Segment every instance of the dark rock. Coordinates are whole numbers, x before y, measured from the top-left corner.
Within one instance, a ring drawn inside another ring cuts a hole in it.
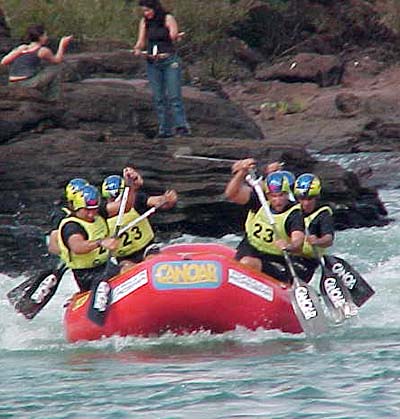
[[[256,73],[256,78],[263,81],[274,80],[279,80],[287,82],[312,82],[317,83],[320,87],[325,87],[340,84],[344,69],[343,64],[339,58],[333,55],[321,55],[317,54],[301,53],[291,58],[269,67],[258,67]]]
[[[299,174],[308,171],[313,171],[322,177],[326,192],[323,199],[331,203],[340,217],[338,227],[350,227],[385,223],[386,218],[380,209],[382,205],[375,191],[361,188],[356,177],[332,163],[319,162],[308,154],[302,144],[295,145],[282,141],[275,145],[263,137],[259,128],[240,107],[216,94],[188,87],[184,87],[184,98],[193,133],[191,138],[155,139],[156,122],[147,81],[142,79],[125,80],[116,76],[129,64],[125,55],[121,56],[121,62],[105,67],[101,59],[90,60],[86,54],[83,58],[93,73],[79,63],[79,57],[73,57],[68,80],[79,80],[84,76],[88,78],[78,82],[63,83],[62,101],[50,104],[33,90],[3,87],[0,99],[2,138],[0,163],[1,193],[6,199],[1,201],[0,217],[4,222],[0,233],[1,261],[4,265],[9,258],[41,260],[45,251],[43,235],[50,227],[48,217],[53,201],[59,199],[68,180],[74,177],[84,177],[94,184],[100,185],[104,177],[113,173],[120,173],[124,166],[133,165],[141,171],[145,180],[145,190],[151,194],[159,194],[172,187],[178,191],[180,199],[176,208],[167,212],[158,212],[151,221],[165,238],[187,233],[213,237],[242,231],[245,214],[243,208],[228,202],[223,195],[225,186],[230,177],[230,163],[175,157],[180,148],[189,146],[191,155],[232,159],[255,157],[263,165],[272,161],[285,161],[287,169]],[[28,231],[32,246],[19,247],[23,234]],[[112,73],[113,78],[95,78],[96,74],[102,76],[104,71]],[[112,55],[114,61],[118,61],[118,55]],[[141,75],[140,65],[137,71]]]
[[[214,157],[230,159],[245,158],[251,156],[257,158],[262,166],[271,161],[285,161],[287,169],[299,174],[311,170],[322,177],[324,185],[324,199],[337,209],[363,214],[362,203],[376,212],[376,216],[368,219],[368,225],[384,222],[378,208],[382,208],[376,192],[361,188],[356,177],[333,163],[322,163],[309,156],[302,148],[282,144],[278,147],[270,147],[267,142],[256,140],[191,137],[190,158],[174,158],[178,150],[188,144],[186,139],[147,139],[139,135],[126,135],[111,134],[106,141],[99,143],[99,131],[69,130],[57,129],[41,134],[30,135],[29,140],[17,142],[2,146],[2,155],[4,162],[2,180],[3,192],[8,198],[3,204],[2,213],[12,215],[15,208],[22,208],[19,218],[45,229],[50,227],[47,216],[51,208],[51,203],[59,198],[67,181],[73,177],[84,177],[94,184],[100,185],[103,178],[111,173],[119,173],[125,165],[135,165],[142,173],[145,180],[145,189],[151,193],[160,193],[169,188],[178,190],[180,198],[177,208],[172,211],[157,214],[154,221],[162,231],[214,236],[241,231],[244,212],[239,206],[227,202],[223,195],[225,186],[230,177],[230,163],[199,160],[196,156]],[[363,225],[362,217],[357,217],[346,227]],[[21,156],[23,156],[23,172],[30,176],[21,176]]]
[[[361,102],[359,98],[355,94],[349,93],[339,93],[335,99],[335,104],[337,109],[348,116],[353,116],[359,111],[361,106]]]
[[[62,72],[64,81],[73,82],[92,77],[112,77],[125,78],[140,77],[144,78],[146,73],[145,66],[145,59],[135,56],[127,49],[122,49],[111,52],[86,52],[78,54],[69,54],[63,64]]]

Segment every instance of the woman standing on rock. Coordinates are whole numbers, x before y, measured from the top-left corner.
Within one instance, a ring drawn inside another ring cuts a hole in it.
[[[48,37],[43,25],[33,25],[28,28],[26,38],[29,43],[20,45],[9,53],[1,60],[1,65],[10,65],[9,78],[9,84],[17,86],[31,87],[36,88],[44,92],[49,99],[54,99],[58,94],[58,88],[56,81],[58,74],[58,69],[51,67],[42,70],[42,63],[47,62],[51,64],[58,64],[62,62],[64,57],[65,52],[73,36],[62,37],[60,41],[57,53],[55,54],[46,46],[48,42]]]
[[[173,41],[177,41],[182,37],[183,33],[178,32],[178,26],[175,18],[164,9],[158,0],[139,0],[139,5],[142,9],[143,15],[139,25],[138,39],[133,49],[135,55],[146,54],[148,77],[151,87],[159,124],[158,137],[165,138],[175,135],[180,136],[186,136],[190,134],[189,124],[187,122],[181,92],[181,61],[176,52]],[[169,119],[169,110],[173,117],[173,124]],[[144,54],[142,50],[147,46],[147,50]]]

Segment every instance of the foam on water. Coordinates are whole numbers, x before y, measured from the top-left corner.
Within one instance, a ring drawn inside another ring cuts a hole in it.
[[[359,270],[377,292],[361,309],[358,319],[331,330],[325,337],[312,341],[302,335],[294,336],[275,331],[258,330],[253,332],[241,328],[221,335],[212,335],[207,331],[177,337],[168,333],[158,338],[114,337],[96,342],[66,343],[63,335],[62,304],[76,290],[72,279],[64,277],[56,295],[32,322],[15,313],[4,295],[25,278],[12,279],[0,273],[0,364],[5,384],[0,395],[0,416],[21,418],[46,417],[54,419],[74,418],[119,419],[123,418],[158,419],[214,419],[253,418],[295,419],[306,418],[340,419],[348,418],[367,419],[400,418],[400,371],[398,367],[400,352],[400,315],[398,311],[400,246],[399,191],[383,191],[382,196],[396,222],[382,228],[361,229],[338,232],[333,253],[347,260]],[[230,235],[220,239],[221,243],[236,246],[241,238]],[[197,237],[185,236],[174,242],[199,241]]]
[[[358,324],[381,327],[394,326],[399,319],[397,311],[397,297],[400,286],[397,270],[400,259],[399,251],[400,239],[400,222],[398,222],[400,211],[398,201],[399,191],[383,191],[382,195],[389,207],[392,216],[397,221],[383,228],[368,228],[338,232],[332,252],[348,261],[360,271],[376,291],[376,295],[364,306],[360,312]],[[55,296],[33,321],[28,321],[20,315],[16,314],[5,296],[6,292],[25,279],[24,277],[12,278],[0,273],[0,316],[4,320],[0,326],[0,349],[11,351],[28,350],[40,350],[67,345],[64,340],[62,322],[64,302],[77,290],[71,275],[67,273],[64,277]],[[296,340],[300,337],[287,336],[279,331],[268,331],[262,330],[255,332],[239,329],[238,330],[220,335],[212,335],[207,332],[201,332],[191,335],[178,337],[168,334],[159,338],[114,337],[100,342],[78,343],[76,347],[109,348],[119,351],[126,347],[144,348],[160,345],[200,345],[212,342],[216,344],[223,342],[246,342],[246,344],[261,343],[276,339]],[[241,238],[234,235],[228,235],[216,241],[235,247]],[[185,235],[170,243],[183,243],[199,241],[196,237]],[[200,241],[215,242],[213,238],[205,239]],[[300,339],[305,338],[301,334]]]

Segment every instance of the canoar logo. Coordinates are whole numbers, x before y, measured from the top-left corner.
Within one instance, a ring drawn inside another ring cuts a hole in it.
[[[342,263],[336,262],[332,267],[332,271],[333,273],[338,275],[344,282],[348,289],[353,289],[355,285],[357,282],[357,280],[351,272],[347,271],[343,265]]]
[[[295,289],[295,297],[299,307],[303,315],[306,320],[309,320],[316,317],[317,316],[317,312],[311,299],[306,288],[301,286]]]
[[[93,308],[99,311],[99,312],[103,312],[106,310],[110,289],[110,287],[108,283],[104,281],[102,281],[98,286],[97,290],[96,290]]]
[[[325,289],[330,300],[335,308],[338,308],[343,307],[346,302],[342,292],[338,286],[337,287],[337,282],[335,278],[331,277],[325,279],[324,284]]]
[[[45,297],[50,293],[52,289],[57,283],[57,277],[53,274],[51,274],[44,279],[38,288],[31,297],[31,300],[38,304],[42,303]]]

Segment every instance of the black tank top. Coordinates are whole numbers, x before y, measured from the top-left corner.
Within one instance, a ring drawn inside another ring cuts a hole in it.
[[[146,20],[147,38],[147,50],[148,54],[153,55],[153,49],[157,44],[157,53],[174,53],[175,49],[169,35],[169,31],[165,24],[166,15],[158,18],[157,16],[152,19]]]
[[[38,56],[38,51],[39,53],[40,47],[30,52],[27,52],[21,55],[14,60],[10,65],[9,76],[14,77],[25,77],[29,78],[34,76],[40,71],[41,67],[41,60]]]

